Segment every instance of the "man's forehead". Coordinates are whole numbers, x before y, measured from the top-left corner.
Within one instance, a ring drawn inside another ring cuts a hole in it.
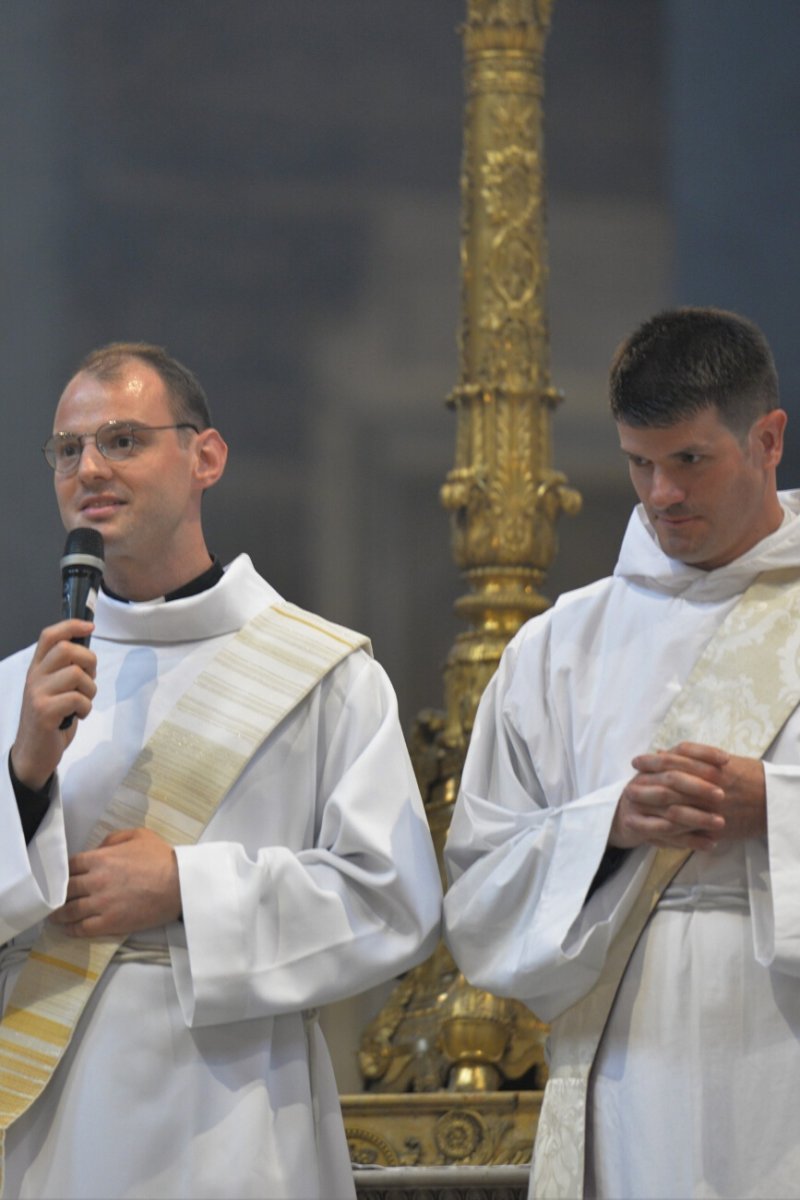
[[[139,415],[142,409],[155,410],[160,414],[169,411],[169,400],[166,389],[158,373],[146,363],[133,359],[125,361],[112,375],[97,375],[90,371],[79,371],[68,383],[56,407],[55,424],[64,429],[64,419],[73,422],[85,412],[90,415],[110,406],[114,408],[113,414],[106,414],[106,418],[123,419],[129,416]]]
[[[732,437],[731,432],[721,421],[716,410],[708,408],[695,416],[666,426],[634,426],[617,421],[617,429],[622,451],[640,453],[646,449],[661,456],[665,456],[699,450],[715,442],[721,437]]]

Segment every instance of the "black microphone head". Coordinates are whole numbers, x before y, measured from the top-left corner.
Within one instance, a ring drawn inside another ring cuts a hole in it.
[[[104,544],[102,534],[95,529],[87,527],[79,527],[70,531],[67,536],[61,564],[62,568],[76,564],[91,566],[102,572],[104,565]]]
[[[104,546],[102,534],[98,530],[88,527],[79,527],[70,531],[67,536],[64,551],[65,556],[78,553],[85,554],[104,559]]]

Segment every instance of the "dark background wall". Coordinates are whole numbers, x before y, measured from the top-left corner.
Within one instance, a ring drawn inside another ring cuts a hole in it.
[[[63,540],[40,447],[64,382],[88,348],[119,338],[158,341],[198,372],[232,452],[229,472],[207,506],[210,546],[225,560],[246,549],[264,574],[289,598],[368,631],[398,690],[405,725],[421,707],[441,702],[440,667],[458,626],[450,610],[462,587],[450,560],[448,527],[437,492],[452,461],[454,427],[443,400],[457,379],[459,172],[463,99],[459,26],[466,10],[460,0],[74,0],[4,0],[0,7],[0,398],[4,431],[1,653],[33,639],[58,610],[58,562]],[[795,0],[556,0],[547,56],[546,105],[553,379],[567,397],[556,418],[556,464],[585,495],[584,515],[562,526],[562,549],[547,588],[550,595],[610,570],[631,501],[605,408],[605,370],[615,343],[647,314],[674,301],[738,307],[761,321],[775,348],[790,410],[799,382],[796,198],[800,156],[796,67],[800,7]],[[793,440],[789,478],[800,456],[800,440]]]

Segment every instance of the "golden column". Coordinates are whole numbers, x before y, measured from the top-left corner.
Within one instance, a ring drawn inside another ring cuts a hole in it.
[[[455,606],[470,627],[457,636],[445,668],[445,711],[421,712],[412,733],[411,750],[440,860],[478,701],[508,641],[522,623],[548,606],[539,589],[557,551],[556,522],[560,513],[578,513],[581,498],[552,467],[551,415],[561,396],[550,386],[543,146],[543,57],[553,0],[469,0],[463,30],[466,96],[462,177],[460,379],[449,400],[457,419],[455,463],[442,489],[442,503],[452,513],[452,552],[471,589]],[[545,1029],[524,1006],[469,987],[442,944],[430,960],[407,975],[363,1036],[360,1062],[370,1096],[342,1098],[353,1158],[384,1163],[491,1163],[524,1161],[529,1156],[544,1072],[542,1047]],[[512,1080],[522,1080],[528,1093],[505,1091]]]
[[[508,640],[522,623],[549,605],[538,591],[557,551],[555,523],[560,512],[577,513],[581,500],[552,465],[551,413],[562,397],[551,387],[546,299],[547,278],[543,138],[543,54],[553,0],[469,0],[464,36],[467,93],[462,181],[462,289],[459,383],[448,401],[457,413],[456,462],[442,490],[443,505],[452,512],[453,556],[473,589],[455,607],[474,627],[457,638],[446,668],[447,742],[465,747],[478,700]]]

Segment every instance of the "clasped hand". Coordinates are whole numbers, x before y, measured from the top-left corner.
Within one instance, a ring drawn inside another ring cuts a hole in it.
[[[177,920],[181,914],[181,896],[176,855],[172,846],[150,830],[139,828],[113,832],[97,848],[78,853],[69,860],[69,878],[65,904],[51,915],[50,920],[62,927],[66,934],[77,937],[126,935]]]
[[[643,844],[701,851],[713,850],[718,843],[760,836],[766,833],[766,793],[764,769],[760,760],[732,755],[718,748],[684,741],[671,749],[643,754],[631,760],[636,773],[622,792],[609,836],[609,845],[622,848],[632,848]]]

